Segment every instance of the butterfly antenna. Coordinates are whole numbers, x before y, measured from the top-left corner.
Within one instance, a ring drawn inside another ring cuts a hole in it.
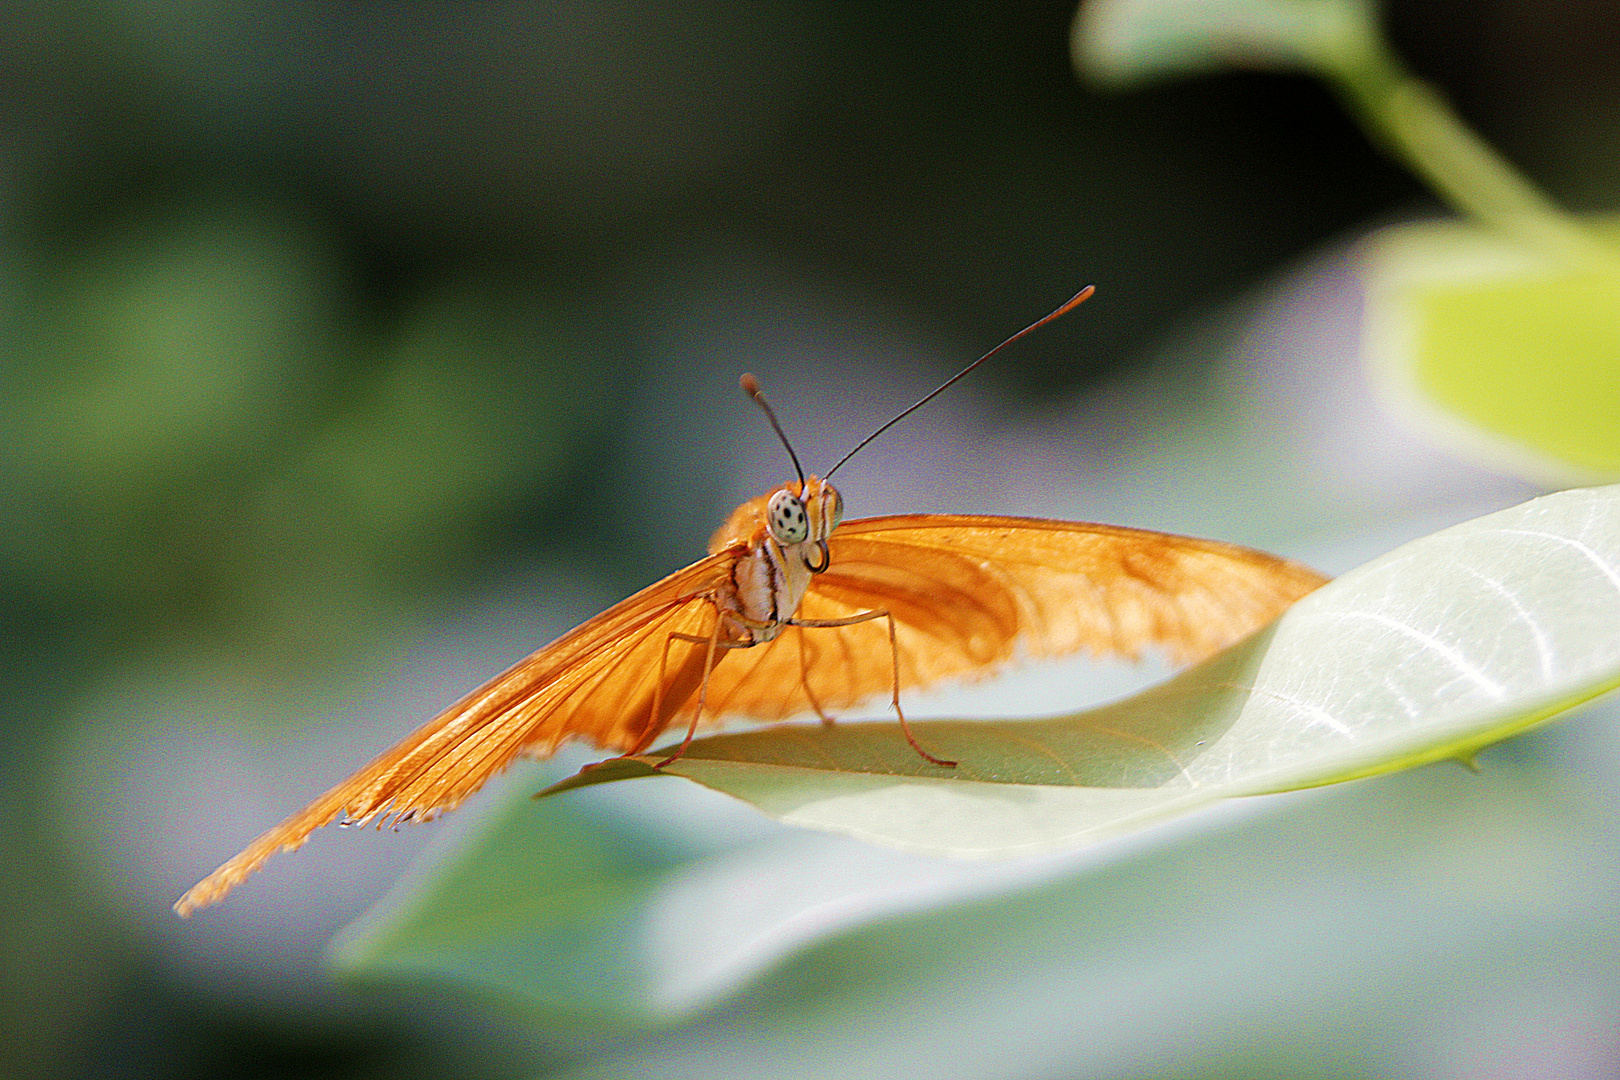
[[[805,475],[797,455],[782,428],[772,408],[766,400],[756,378],[751,374],[745,373],[739,378],[740,385],[744,392],[762,409],[770,424],[789,454],[799,478],[802,492],[805,485]]]
[[[859,451],[899,421],[921,407],[1005,348],[1038,328],[1063,316],[1090,297],[1095,292],[1095,286],[1088,285],[1052,312],[1009,337],[927,395],[894,417],[860,442],[842,457],[825,475],[829,477]]]

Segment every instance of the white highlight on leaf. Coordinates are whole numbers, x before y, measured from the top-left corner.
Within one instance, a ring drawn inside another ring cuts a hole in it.
[[[1497,580],[1468,566],[1461,566],[1462,570],[1481,581],[1485,586],[1511,606],[1517,613],[1534,640],[1540,665],[1540,671],[1544,680],[1552,676],[1554,668],[1554,650],[1548,636],[1536,618],[1515,596],[1514,592]]]
[[[1530,536],[1553,541],[1557,543],[1573,547],[1588,559],[1609,581],[1620,594],[1620,575],[1611,564],[1584,542],[1571,537],[1530,530],[1502,529],[1503,534]]]
[[[1347,619],[1358,618],[1377,622],[1418,642],[1453,665],[1463,676],[1494,698],[1499,700],[1505,696],[1505,688],[1467,660],[1458,650],[1403,622],[1378,612],[1343,612],[1340,617]]]
[[[1324,709],[1290,695],[1259,687],[1251,688],[1251,695],[1258,694],[1291,705],[1306,717],[1308,723],[1324,726],[1336,733],[1353,739],[1355,732]]]

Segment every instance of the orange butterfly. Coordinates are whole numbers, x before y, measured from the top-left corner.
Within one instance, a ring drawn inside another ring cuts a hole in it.
[[[686,739],[664,763],[683,753],[701,721],[736,716],[767,720],[853,708],[887,689],[911,747],[942,769],[952,767],[920,746],[900,710],[899,692],[948,678],[986,675],[1022,654],[1048,658],[1081,651],[1134,656],[1146,645],[1159,645],[1180,661],[1201,658],[1245,636],[1326,580],[1300,564],[1234,545],[1108,525],[981,515],[903,515],[842,522],[843,498],[828,482],[802,477],[740,506],[711,540],[708,556],[635,594],[546,646],[478,689],[250,845],[176,901],[179,915],[216,902],[280,849],[292,850],[339,814],[348,822],[428,820],[455,807],[519,757],[544,757],[573,737],[628,755],[642,753],[675,721],[686,723]],[[1089,286],[1056,311],[1007,340],[852,449],[828,475],[865,444],[1008,344],[1089,298]],[[743,387],[760,404],[798,467],[798,460],[752,377],[743,376]]]

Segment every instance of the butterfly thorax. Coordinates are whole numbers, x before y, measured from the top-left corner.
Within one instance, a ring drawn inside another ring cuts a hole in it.
[[[830,558],[826,542],[842,517],[842,498],[835,488],[812,475],[802,486],[794,481],[738,507],[710,541],[710,554],[736,553],[729,578],[715,599],[726,620],[726,638],[733,644],[753,645],[773,640],[796,611],[814,575],[826,569]]]

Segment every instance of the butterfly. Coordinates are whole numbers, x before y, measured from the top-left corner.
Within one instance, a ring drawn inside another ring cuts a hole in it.
[[[946,776],[955,763],[935,757],[914,736],[900,706],[900,692],[952,678],[983,677],[1022,657],[1054,657],[1079,652],[1132,656],[1153,645],[1184,662],[1204,657],[1252,632],[1326,579],[1298,563],[1231,544],[1110,525],[988,515],[912,514],[843,521],[843,497],[826,479],[805,473],[752,375],[741,381],[786,447],[800,477],[740,506],[714,535],[706,557],[654,583],[553,641],[463,698],[341,783],[260,837],[181,897],[174,908],[182,916],[219,900],[276,852],[299,848],[313,831],[340,816],[345,823],[426,821],[454,808],[520,757],[547,757],[563,742],[577,738],[625,755],[642,754],[672,725],[685,724],[686,738],[660,765],[681,756],[701,723],[734,716],[769,722],[812,712],[824,720],[887,692],[908,743]],[[1012,336],[857,445],[827,475],[878,435],[1016,339],[1067,312],[1091,295],[1089,286],[1054,312]]]

